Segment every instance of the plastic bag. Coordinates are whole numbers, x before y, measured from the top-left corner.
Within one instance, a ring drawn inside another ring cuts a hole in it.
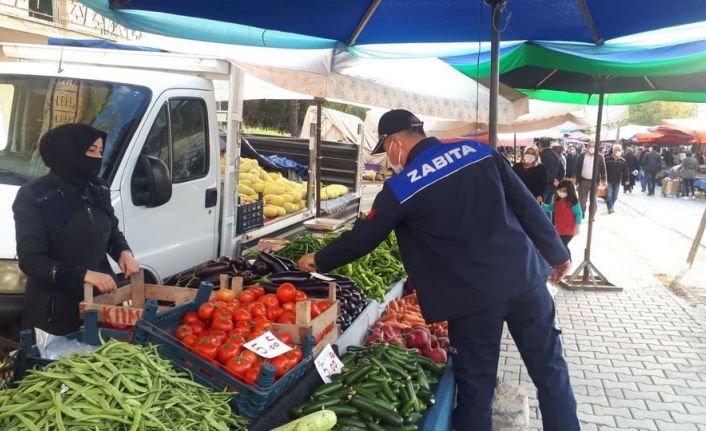
[[[80,342],[77,340],[72,340],[62,336],[56,336],[35,327],[36,344],[42,359],[57,360],[75,353],[80,354],[84,354],[91,353],[99,347]]]

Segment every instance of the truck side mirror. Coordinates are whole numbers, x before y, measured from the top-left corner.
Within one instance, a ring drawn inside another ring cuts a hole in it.
[[[162,160],[154,156],[140,155],[137,162],[135,170],[133,174],[131,192],[133,204],[138,206],[157,207],[166,203],[171,199],[172,191],[172,181],[169,169]]]

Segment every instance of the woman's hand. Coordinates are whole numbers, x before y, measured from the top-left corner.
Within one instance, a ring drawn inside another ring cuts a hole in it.
[[[131,251],[126,250],[121,253],[118,264],[125,278],[129,278],[139,272],[139,266],[134,258],[134,256]]]
[[[537,196],[536,199],[537,203],[541,205],[543,204],[543,198],[541,196]]]
[[[579,235],[580,231],[580,225],[577,224],[575,227],[574,236]]]
[[[96,288],[102,293],[111,293],[117,291],[117,285],[113,277],[107,274],[89,270],[87,270],[83,281],[92,285]]]

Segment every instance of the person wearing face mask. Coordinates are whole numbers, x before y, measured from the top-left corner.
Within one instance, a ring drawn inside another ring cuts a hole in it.
[[[591,193],[591,187],[598,187],[593,180],[593,175],[594,157],[598,157],[598,168],[597,177],[603,185],[606,180],[606,167],[604,157],[600,154],[595,155],[595,142],[589,142],[586,151],[577,158],[572,179],[577,186],[580,204],[584,217],[586,216],[586,207],[589,196],[592,197],[589,209],[590,220],[593,221],[597,210],[597,192]]]
[[[626,160],[622,158],[622,147],[619,145],[613,145],[612,154],[606,157],[605,160],[607,176],[607,187],[606,202],[609,215],[610,214],[614,213],[614,205],[617,200],[621,184],[626,187],[630,185],[630,176]]]
[[[407,110],[392,110],[383,115],[378,124],[379,141],[373,153],[385,152],[399,173],[386,181],[367,217],[357,220],[352,230],[344,233],[319,252],[303,256],[298,263],[301,270],[326,272],[366,255],[395,231],[405,268],[416,289],[422,313],[427,323],[448,321],[454,370],[458,391],[452,426],[458,430],[492,431],[492,402],[496,381],[503,326],[507,324],[537,388],[545,431],[579,431],[577,408],[554,319],[556,307],[545,285],[549,276],[555,283],[564,276],[570,267],[569,254],[545,213],[503,156],[485,144],[470,140],[444,144],[434,137],[425,137],[422,122]]]
[[[656,180],[656,176],[662,167],[662,161],[656,147],[652,147],[645,155],[640,166],[643,168],[645,177],[647,184],[648,196],[655,196]]]
[[[569,145],[567,150],[566,159],[566,172],[565,174],[566,178],[572,178],[574,175],[574,169],[577,157],[578,157],[576,147],[572,145]]]
[[[39,328],[55,335],[64,335],[80,329],[79,302],[83,300],[84,283],[92,284],[100,293],[114,292],[117,287],[106,254],[116,261],[126,278],[138,272],[139,268],[121,231],[110,200],[110,192],[105,181],[98,177],[101,167],[101,156],[106,137],[104,132],[84,124],[64,124],[49,131],[42,136],[39,147],[40,154],[50,173],[27,183],[20,188],[13,204],[17,249],[20,269],[28,276],[22,322],[22,329]]]
[[[557,191],[554,203],[542,205],[545,211],[553,213],[556,229],[570,256],[571,254],[568,244],[580,231],[580,227],[583,217],[574,184],[571,180],[562,180],[557,187]]]
[[[546,186],[548,173],[545,167],[539,161],[537,146],[530,145],[525,148],[520,162],[514,164],[512,169],[520,178],[534,196],[538,203],[542,203],[543,196]]]
[[[630,147],[626,149],[626,153],[624,157],[627,164],[627,168],[629,173],[629,183],[624,186],[624,192],[626,193],[630,192],[631,194],[637,180],[640,168],[639,164],[638,157],[636,156],[633,148]]]

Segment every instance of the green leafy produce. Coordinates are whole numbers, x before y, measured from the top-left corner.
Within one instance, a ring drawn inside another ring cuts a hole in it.
[[[55,362],[44,369],[31,371],[11,389],[0,392],[0,430],[56,431],[113,430],[119,431],[158,430],[173,431],[228,430],[247,431],[247,420],[233,414],[228,403],[234,392],[213,392],[193,381],[188,373],[175,371],[169,361],[159,357],[155,346],[138,346],[112,340],[104,344],[94,352],[86,355],[73,355]]]
[[[351,263],[336,269],[330,273],[351,277],[368,297],[383,303],[384,296],[390,289],[393,283],[405,277],[406,272],[402,264],[400,254],[395,235],[391,235],[369,254]],[[307,253],[318,252],[326,245],[338,237],[340,233],[325,234],[321,242],[311,234],[306,234],[289,242],[285,248],[276,253],[281,256],[296,261]]]

